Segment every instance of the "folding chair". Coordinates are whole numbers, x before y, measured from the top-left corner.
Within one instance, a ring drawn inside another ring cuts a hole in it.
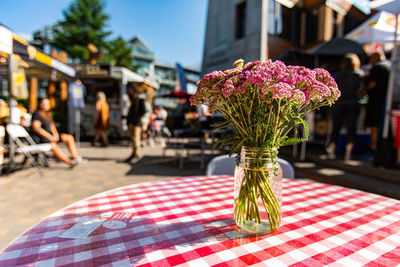
[[[15,124],[8,124],[6,128],[9,136],[12,140],[17,146],[15,153],[24,153],[26,157],[30,160],[32,165],[40,170],[40,166],[39,165],[32,155],[33,154],[37,154],[43,160],[47,167],[48,161],[46,157],[43,152],[47,152],[51,150],[51,144],[47,143],[43,144],[36,144],[29,134],[22,126]],[[25,138],[27,140],[28,144],[22,142],[21,138]]]
[[[284,178],[293,179],[295,178],[295,174],[293,166],[287,161],[283,159],[279,158],[277,160],[282,170],[282,174]]]

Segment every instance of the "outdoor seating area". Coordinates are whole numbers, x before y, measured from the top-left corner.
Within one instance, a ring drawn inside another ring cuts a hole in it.
[[[199,161],[201,169],[204,169],[207,155],[206,154],[206,150],[210,152],[213,155],[220,152],[213,148],[213,143],[214,139],[209,140],[202,133],[196,134],[198,136],[194,136],[190,128],[186,129],[177,129],[173,131],[173,135],[167,138],[164,148],[164,156],[167,150],[172,149],[175,153],[180,169],[184,168],[184,163],[185,159],[193,161],[194,160]],[[211,143],[207,142],[210,141]]]

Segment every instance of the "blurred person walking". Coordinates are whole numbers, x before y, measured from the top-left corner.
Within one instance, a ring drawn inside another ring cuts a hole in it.
[[[128,88],[128,94],[131,104],[128,113],[127,120],[129,133],[132,141],[132,153],[128,158],[123,161],[125,162],[129,162],[133,159],[139,157],[138,152],[140,148],[142,128],[142,118],[145,113],[145,104],[143,99],[139,98],[138,90],[134,88]]]
[[[366,92],[364,92],[368,94],[368,100],[366,117],[366,121],[365,123],[366,127],[370,128],[371,138],[371,150],[376,151],[378,138],[383,127],[384,114],[387,90],[391,64],[389,61],[385,60],[385,56],[383,52],[376,52],[370,56],[370,64],[372,64],[372,68],[366,84]]]
[[[141,119],[142,121],[142,145],[144,146],[146,141],[149,140],[150,142],[151,138],[151,137],[149,133],[150,131],[149,126],[150,128],[152,116],[153,111],[151,103],[151,98],[150,96],[146,94],[144,99],[145,107],[145,112]]]
[[[57,159],[67,164],[71,168],[75,167],[78,164],[87,161],[78,155],[78,154],[74,137],[72,135],[63,133],[60,135],[54,123],[50,110],[51,106],[48,98],[43,98],[39,103],[39,110],[34,113],[32,117],[32,128],[33,132],[32,137],[36,143],[51,143],[52,147],[51,151],[52,151]],[[66,143],[69,151],[71,155],[72,159],[71,159],[62,151],[58,145],[59,141]]]
[[[357,121],[360,109],[358,101],[360,97],[363,84],[363,71],[360,70],[360,61],[357,55],[353,53],[345,54],[345,57],[342,63],[341,70],[334,74],[334,77],[339,89],[341,92],[341,96],[332,109],[333,128],[331,134],[331,141],[327,150],[329,159],[335,158],[335,152],[341,129],[344,123],[347,133],[347,142],[345,150],[345,160],[349,160],[356,141],[356,130]]]
[[[210,135],[209,131],[211,130],[212,117],[212,113],[209,110],[208,106],[204,104],[201,104],[197,106],[197,112],[199,116],[200,128],[201,126],[200,133],[202,134],[201,137],[202,142],[207,142],[208,138],[209,140]]]
[[[97,97],[96,106],[96,115],[94,123],[96,131],[96,133],[92,144],[94,147],[101,136],[103,143],[103,145],[107,147],[109,143],[108,144],[108,139],[106,134],[105,132],[109,127],[109,107],[107,103],[105,93],[101,91],[100,90],[97,94],[96,99]]]
[[[211,125],[211,118],[212,114],[209,111],[209,110],[208,106],[204,104],[201,104],[197,106],[197,112],[199,116],[199,120],[201,124],[201,128],[204,129],[209,129],[211,128],[210,123]]]
[[[156,118],[159,122],[160,127],[161,131],[164,126],[165,128],[167,117],[168,117],[168,113],[163,106],[164,105],[158,105],[156,108]]]

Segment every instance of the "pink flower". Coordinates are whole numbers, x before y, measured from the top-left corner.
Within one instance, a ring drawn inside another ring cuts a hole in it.
[[[314,103],[334,103],[341,94],[334,80],[326,70],[319,68],[312,70],[302,66],[286,66],[283,62],[267,60],[268,61],[256,61],[248,63],[242,67],[242,61],[236,61],[236,68],[230,69],[223,71],[215,71],[204,76],[198,83],[198,88],[196,93],[191,99],[191,103],[196,104],[203,103],[211,105],[211,103],[219,103],[233,95],[238,96],[242,94],[252,93],[255,89],[263,100],[269,103],[273,100],[291,100],[292,103],[298,105],[306,105],[311,101]]]
[[[292,86],[289,85],[281,82],[271,86],[272,92],[272,98],[275,99],[279,99],[281,100],[286,99],[290,99],[292,96],[292,90],[293,90]]]
[[[300,104],[304,104],[306,102],[306,98],[304,92],[300,90],[296,89],[293,89],[292,91],[292,95],[291,100],[295,103]]]
[[[222,94],[226,97],[228,97],[233,93],[238,94],[237,93],[238,89],[235,87],[234,82],[234,81],[236,77],[228,79],[224,82],[224,83],[221,89]],[[235,92],[236,90],[236,93]]]

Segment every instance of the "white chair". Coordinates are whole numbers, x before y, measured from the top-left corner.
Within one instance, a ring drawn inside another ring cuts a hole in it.
[[[234,175],[234,171],[236,163],[236,156],[232,154],[232,157],[229,157],[229,155],[222,155],[214,158],[209,162],[207,166],[206,173],[207,176],[216,175]]]
[[[207,166],[206,175],[210,176],[213,175],[234,175],[234,171],[236,162],[236,156],[232,154],[232,157],[229,157],[229,155],[222,155],[212,159]],[[291,164],[287,161],[283,159],[279,158],[278,159],[278,163],[279,163],[282,170],[282,174],[284,178],[293,179],[295,178],[295,175],[294,170]]]
[[[33,154],[37,154],[44,161],[46,165],[48,165],[48,161],[46,157],[43,152],[47,152],[51,150],[51,144],[47,143],[41,144],[36,144],[29,134],[22,126],[15,124],[8,124],[6,128],[9,136],[12,140],[17,146],[15,153],[24,153],[26,157],[30,160],[32,165],[40,170],[40,167],[32,155]],[[20,138],[25,138],[29,144],[24,144]]]
[[[291,164],[287,161],[283,159],[279,158],[278,157],[278,162],[282,170],[282,175],[284,178],[293,179],[295,178],[295,174],[294,169]]]

